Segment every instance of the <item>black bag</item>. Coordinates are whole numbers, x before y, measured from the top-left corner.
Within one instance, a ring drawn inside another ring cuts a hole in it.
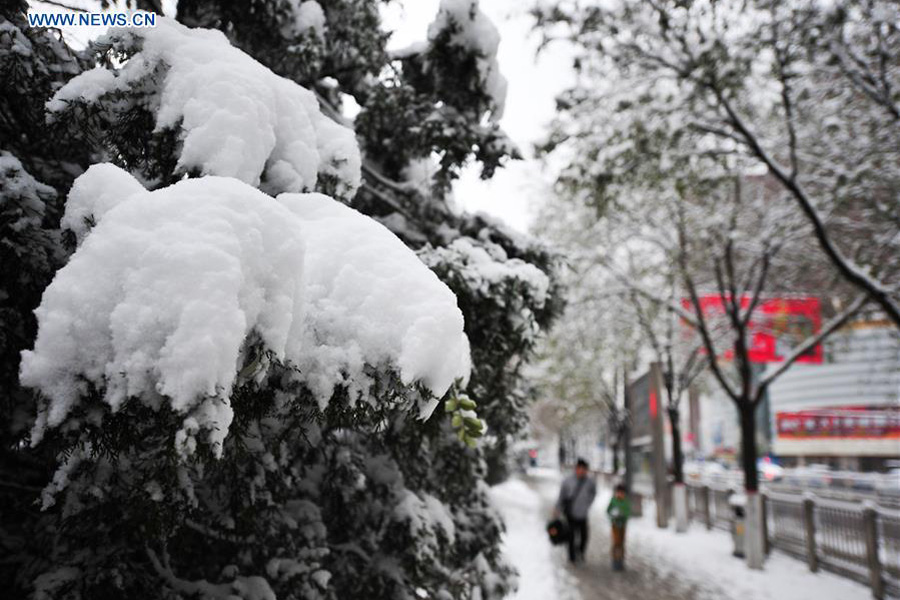
[[[547,532],[553,545],[560,545],[568,542],[571,533],[568,525],[565,520],[559,519],[554,519],[547,524]]]

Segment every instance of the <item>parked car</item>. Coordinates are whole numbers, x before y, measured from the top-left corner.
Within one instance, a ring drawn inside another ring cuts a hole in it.
[[[818,464],[813,464],[787,470],[783,475],[783,481],[787,484],[801,488],[825,488],[830,486],[832,482],[832,472],[829,466]]]
[[[880,495],[900,498],[900,468],[893,468],[881,476],[876,484],[876,492]]]
[[[777,482],[782,480],[784,473],[784,468],[767,458],[762,458],[757,463],[757,467],[762,480],[770,482]]]

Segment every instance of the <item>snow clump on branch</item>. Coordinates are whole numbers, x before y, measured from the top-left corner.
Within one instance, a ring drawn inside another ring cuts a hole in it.
[[[503,114],[508,84],[506,79],[500,71],[497,56],[500,40],[500,34],[493,22],[482,12],[478,5],[478,0],[441,0],[438,13],[428,30],[428,41],[433,44],[446,30],[450,32],[450,43],[476,55],[476,64],[481,81],[494,106],[491,117],[494,122],[499,121]]]
[[[321,39],[324,38],[326,29],[326,17],[320,4],[314,0],[307,0],[302,2],[299,0],[289,0],[288,3],[293,20],[288,22],[283,26],[282,31],[286,38],[290,38],[308,31],[312,31],[317,36]]]
[[[337,124],[321,112],[315,94],[292,81],[278,76],[230,43],[221,31],[188,28],[170,19],[160,18],[156,28],[134,29],[114,28],[98,42],[122,49],[130,57],[116,70],[100,66],[72,78],[46,105],[57,119],[77,105],[115,104],[120,94],[144,89],[151,96],[147,105],[158,105],[155,117],[155,132],[177,130],[181,145],[176,172],[233,177],[270,193],[314,191],[320,179],[327,178],[337,198],[350,200],[360,185],[361,157],[353,131]],[[312,20],[315,1],[297,7]],[[314,18],[308,26],[318,28]]]
[[[469,377],[469,347],[455,295],[398,239],[379,223],[322,194],[282,194],[275,199],[235,179],[212,176],[187,180],[149,193],[129,175],[113,165],[95,165],[75,182],[63,221],[83,240],[67,265],[58,272],[37,309],[39,328],[34,350],[22,352],[21,383],[40,390],[50,402],[40,410],[32,438],[36,444],[48,427],[58,427],[94,388],[114,411],[133,398],[155,409],[166,403],[185,418],[175,446],[184,457],[194,452],[196,432],[206,430],[213,450],[219,454],[233,416],[229,396],[240,374],[255,362],[255,372],[264,373],[269,358],[297,367],[295,376],[309,387],[324,409],[337,386],[346,387],[352,399],[366,397],[373,382],[365,367],[396,370],[405,385],[420,383],[437,399],[459,378]],[[420,406],[420,416],[428,417],[438,401],[433,399]]]

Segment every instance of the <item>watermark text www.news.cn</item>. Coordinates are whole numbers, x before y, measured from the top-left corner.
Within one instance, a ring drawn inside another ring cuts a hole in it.
[[[155,27],[157,17],[155,13],[140,11],[132,12],[95,12],[71,13],[29,12],[27,16],[30,27],[53,27],[57,28],[66,27],[136,27],[140,28]]]

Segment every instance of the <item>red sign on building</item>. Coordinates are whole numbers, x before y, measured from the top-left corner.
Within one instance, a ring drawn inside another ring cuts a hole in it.
[[[900,438],[900,407],[876,407],[850,406],[844,407],[814,409],[791,412],[777,412],[776,417],[777,436],[782,439],[839,438],[849,439],[856,438]]]
[[[804,298],[773,298],[762,300],[757,306],[749,323],[751,338],[749,353],[750,361],[757,363],[768,363],[781,362],[799,345],[811,336],[819,332],[821,325],[820,303],[818,298],[806,297]],[[699,297],[700,308],[707,319],[725,318],[725,309],[722,297],[718,294],[710,294]],[[819,343],[798,359],[797,363],[821,364],[823,360],[823,349]],[[741,309],[746,310],[750,304],[750,298],[744,295],[740,302]],[[727,360],[733,357],[733,351],[728,348],[720,357]],[[690,299],[683,299],[683,305],[689,310],[693,309]]]

